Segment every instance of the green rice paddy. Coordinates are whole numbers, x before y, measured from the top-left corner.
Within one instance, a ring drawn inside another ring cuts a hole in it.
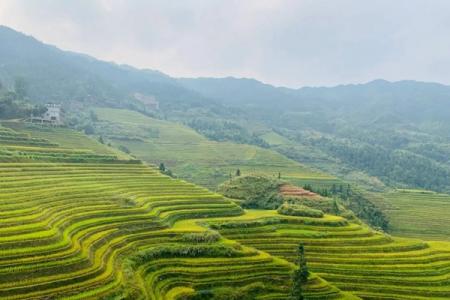
[[[136,112],[121,109],[99,108],[95,110],[100,121],[97,126],[99,134],[103,134],[116,146],[125,146],[140,159],[153,164],[165,163],[179,177],[214,190],[217,185],[226,180],[239,168],[243,174],[261,174],[277,177],[279,172],[284,179],[300,185],[306,182],[313,182],[321,184],[325,182],[337,182],[336,178],[308,168],[274,151],[249,145],[226,142],[220,142],[210,141],[190,128],[180,124],[151,118]]]
[[[450,299],[450,245],[445,242],[425,242],[415,239],[393,237],[373,230],[358,221],[332,215],[316,217],[285,216],[269,210],[243,210],[232,201],[199,186],[160,174],[156,168],[144,164],[125,155],[118,157],[107,147],[80,135],[79,148],[71,148],[69,140],[79,134],[66,129],[51,129],[65,131],[64,135],[56,138],[33,133],[38,129],[28,129],[0,127],[1,142],[0,175],[0,299],[188,299],[196,294],[212,295],[221,291],[244,291],[254,299],[288,299],[291,287],[290,275],[293,270],[298,244],[304,243],[311,276],[304,289],[305,299]]]

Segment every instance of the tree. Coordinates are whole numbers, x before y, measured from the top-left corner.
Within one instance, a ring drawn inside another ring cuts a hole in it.
[[[331,190],[331,192],[334,196],[337,192],[337,188],[336,184],[333,184]]]
[[[278,179],[281,179],[281,172],[278,172]]]
[[[338,199],[334,199],[333,204],[333,212],[334,210],[335,214],[338,214],[340,211],[339,206],[337,200]]]
[[[105,142],[102,136],[101,135],[98,139],[98,140],[101,144],[105,144]]]
[[[164,173],[166,170],[166,168],[163,162],[161,162],[159,166],[159,170]]]
[[[302,300],[304,299],[302,286],[308,281],[309,273],[307,263],[305,256],[305,251],[303,243],[300,243],[298,249],[298,268],[294,272],[292,276],[293,284],[291,295],[291,299],[296,300]]]
[[[236,171],[236,175],[237,177],[241,176],[241,172],[240,169],[237,169]]]
[[[90,134],[94,134],[95,132],[95,130],[93,126],[89,124],[84,127],[84,132],[89,135]]]
[[[118,146],[119,150],[120,150],[125,153],[130,154],[130,150],[125,146],[124,145],[120,145]],[[111,145],[109,144],[108,144],[109,146]]]

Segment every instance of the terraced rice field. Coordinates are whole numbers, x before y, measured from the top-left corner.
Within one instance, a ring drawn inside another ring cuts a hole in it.
[[[80,149],[66,150],[53,141],[34,137],[2,127],[5,136],[15,136],[0,145],[7,153],[0,160],[0,299],[110,299],[126,297],[130,299],[180,299],[199,291],[210,291],[222,287],[240,287],[253,289],[255,299],[286,299],[290,291],[290,274],[294,265],[266,253],[222,237],[209,242],[198,240],[202,233],[212,232],[207,228],[191,222],[195,219],[206,220],[212,218],[244,215],[242,209],[231,201],[198,186],[162,175],[156,169],[132,160],[120,160],[114,157],[104,162],[102,154]],[[323,290],[331,290],[334,298],[339,298],[343,294],[320,278],[313,276],[306,292],[313,298],[322,295]],[[81,162],[71,162],[73,153],[84,158]],[[20,154],[21,147],[27,148],[27,154]],[[36,154],[31,155],[28,148],[33,148]],[[52,157],[54,153],[68,155]]]
[[[381,208],[390,219],[390,226],[392,234],[409,237],[414,237],[429,240],[450,240],[450,195],[420,190],[398,190],[392,192],[386,193],[380,196],[375,195],[370,199]]]
[[[291,217],[278,215],[274,210],[271,215],[267,211],[262,216],[257,210],[248,214],[251,218],[219,219],[209,225],[228,238],[290,261],[295,261],[298,242],[304,243],[309,267],[314,273],[344,291],[365,299],[450,299],[450,243],[440,242],[432,242],[428,243],[417,240],[391,237],[374,231],[363,225],[351,222],[336,216],[324,218]]]
[[[99,108],[95,110],[99,120],[96,126],[97,130],[105,136],[116,146],[125,146],[140,159],[150,163],[157,164],[163,162],[175,173],[182,178],[209,188],[214,189],[221,183],[229,178],[230,174],[234,175],[238,167],[244,175],[253,174],[261,174],[277,177],[280,172],[282,178],[298,185],[306,183],[326,184],[330,185],[338,181],[334,177],[312,170],[274,151],[253,146],[226,142],[218,142],[210,141],[193,130],[180,124],[154,119],[132,111],[117,109]],[[133,140],[122,138],[126,136],[133,136],[137,138]]]
[[[161,175],[155,168],[126,157],[120,158],[108,153],[109,149],[70,149],[59,144],[65,142],[0,127],[1,142],[0,173],[0,299],[187,299],[195,293],[209,295],[223,288],[250,290],[254,299],[288,299],[291,287],[290,277],[299,242],[305,244],[309,268],[313,272],[305,288],[306,299],[441,299],[450,298],[450,244],[443,242],[433,242],[391,237],[374,231],[364,225],[338,216],[326,215],[322,218],[283,216],[274,211],[244,211],[232,201],[193,184]]]

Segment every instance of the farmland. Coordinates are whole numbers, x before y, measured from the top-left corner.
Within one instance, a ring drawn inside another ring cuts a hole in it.
[[[446,220],[450,220],[450,195],[421,190],[395,190],[395,191],[372,197],[371,200],[379,206],[389,217],[391,225],[391,232],[396,235],[421,238],[428,240],[450,240],[450,223]]]
[[[449,243],[433,242],[427,243],[417,240],[391,237],[372,230],[366,226],[334,216],[322,218],[305,218],[282,216],[273,211],[260,215],[258,211],[248,213],[254,218],[243,219],[239,217],[215,220],[210,225],[226,237],[292,262],[296,260],[296,249],[299,242],[304,243],[310,270],[343,291],[365,299],[448,299],[450,295],[449,274],[448,264],[450,257]]]
[[[183,226],[183,220],[244,215],[244,211],[231,201],[192,184],[161,175],[157,170],[130,159],[120,159],[100,154],[95,156],[86,149],[64,149],[55,142],[2,127],[5,136],[13,137],[2,143],[5,153],[0,164],[1,183],[0,276],[0,299],[39,299],[43,298],[92,299],[121,297],[155,299],[176,299],[201,291],[213,293],[237,285],[241,294],[249,293],[264,299],[285,299],[289,293],[291,264],[268,254],[227,239],[202,226]],[[317,277],[312,277],[310,295],[315,296],[314,287],[320,286],[331,289],[339,296],[339,291]],[[23,153],[16,149],[18,143],[23,147],[32,147],[35,154]],[[71,137],[68,129],[66,138]]]
[[[299,185],[303,185],[307,183],[331,185],[338,181],[336,178],[310,169],[271,150],[249,145],[226,142],[220,142],[210,141],[190,128],[177,123],[151,118],[136,112],[118,109],[98,108],[95,112],[99,120],[96,124],[96,134],[102,135],[116,147],[125,146],[138,158],[150,163],[157,164],[163,162],[179,177],[212,189],[216,188],[218,184],[228,179],[230,174],[234,175],[238,168],[244,174],[254,173],[277,177],[279,172],[283,179],[291,181]]]
[[[448,299],[450,292],[448,284],[450,253],[446,242],[425,242],[418,240],[392,237],[373,230],[356,219],[327,214],[314,217],[282,215],[273,210],[244,210],[234,202],[199,186],[163,175],[154,167],[146,165],[124,154],[120,157],[114,156],[114,150],[71,130],[59,128],[65,133],[54,139],[44,137],[39,128],[24,129],[16,126],[16,130],[5,127],[0,128],[3,136],[0,169],[1,180],[0,253],[0,299],[203,299],[225,299],[288,299],[298,243],[304,243],[311,274],[303,292],[307,299]],[[84,148],[68,149],[71,137],[76,137]]]

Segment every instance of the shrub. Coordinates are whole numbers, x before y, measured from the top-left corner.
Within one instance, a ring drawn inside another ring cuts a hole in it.
[[[219,241],[221,237],[220,234],[214,231],[203,231],[205,232],[194,233],[190,233],[184,234],[181,238],[183,242],[194,243],[213,243]]]
[[[283,182],[262,176],[241,176],[229,182],[226,182],[219,186],[219,192],[228,197],[243,200],[240,204],[243,207],[247,208],[270,209],[275,209],[281,205],[283,201],[283,197],[279,193],[279,189]]]
[[[129,154],[131,153],[129,149],[125,146],[123,145],[119,145],[118,148],[119,150],[125,153]]]
[[[244,254],[236,250],[235,248],[223,245],[172,245],[168,246],[160,246],[156,247],[146,250],[140,252],[131,258],[129,260],[130,265],[133,269],[138,266],[146,262],[157,259],[161,258],[180,257],[235,257],[244,256]]]
[[[194,295],[188,297],[185,299],[192,300],[245,300],[250,300],[255,299],[255,295],[261,293],[265,288],[264,284],[260,282],[256,282],[249,285],[237,288],[227,287],[223,287],[215,289],[200,290]]]
[[[285,203],[284,204],[280,206],[277,210],[279,214],[294,216],[301,216],[308,217],[319,218],[323,217],[324,213],[320,210],[311,208],[303,205],[297,205]]]

